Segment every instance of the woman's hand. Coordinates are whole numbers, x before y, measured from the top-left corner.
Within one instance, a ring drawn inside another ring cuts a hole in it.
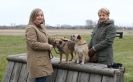
[[[92,57],[95,53],[95,52],[92,47],[91,50],[90,48],[88,53],[89,57]]]
[[[53,45],[49,44],[50,48],[51,51],[53,47]]]

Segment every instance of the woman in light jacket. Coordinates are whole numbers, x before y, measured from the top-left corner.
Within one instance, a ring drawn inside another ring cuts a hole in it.
[[[114,39],[116,35],[116,29],[114,25],[114,21],[109,19],[110,12],[109,11],[107,8],[101,8],[98,12],[99,20],[97,25],[96,28],[94,28],[92,35],[91,42],[90,40],[89,47],[89,53],[90,59],[91,57],[93,62],[93,56],[95,57],[94,60],[95,59],[94,63],[95,62],[103,64],[107,64],[108,65],[113,64],[113,47],[112,47]]]
[[[53,70],[52,65],[50,59],[50,52],[53,47],[52,45],[48,43],[49,39],[48,38],[48,34],[47,36],[46,30],[44,25],[45,25],[44,15],[42,10],[38,8],[34,9],[31,13],[30,17],[29,22],[26,28],[26,34],[25,32],[27,47],[27,65],[29,74],[31,78],[35,78],[35,82],[45,82],[47,76],[52,74]]]

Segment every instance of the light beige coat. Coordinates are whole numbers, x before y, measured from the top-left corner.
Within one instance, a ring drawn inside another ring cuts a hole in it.
[[[39,28],[35,27],[37,26],[32,25],[28,25],[26,29],[26,33],[25,37],[26,35],[27,51],[27,65],[29,73],[32,79],[33,78],[40,77],[44,76],[51,75],[53,71],[52,65],[49,57],[50,51],[50,45],[48,43],[48,37],[46,32],[44,28],[43,29]]]

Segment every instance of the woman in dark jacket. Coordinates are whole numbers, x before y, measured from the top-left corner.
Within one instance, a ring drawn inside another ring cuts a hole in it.
[[[94,28],[92,35],[91,42],[90,40],[89,47],[89,55],[92,62],[93,60],[93,56],[95,60],[94,62],[100,63],[102,64],[106,64],[108,65],[113,63],[113,50],[112,46],[114,39],[116,35],[116,28],[115,28],[113,20],[110,20],[109,17],[110,13],[108,9],[104,8],[101,8],[98,12],[99,20],[97,25],[96,28]]]

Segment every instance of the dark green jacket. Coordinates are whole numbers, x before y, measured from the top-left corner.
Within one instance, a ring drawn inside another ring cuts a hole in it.
[[[113,50],[112,46],[114,39],[116,35],[116,29],[114,25],[114,21],[113,20],[109,20],[103,23],[98,23],[96,27],[93,31],[92,36],[92,38],[89,45],[90,49],[91,47],[95,47],[94,48],[96,52],[96,56],[98,59],[98,63],[107,64],[112,64],[113,62]]]

